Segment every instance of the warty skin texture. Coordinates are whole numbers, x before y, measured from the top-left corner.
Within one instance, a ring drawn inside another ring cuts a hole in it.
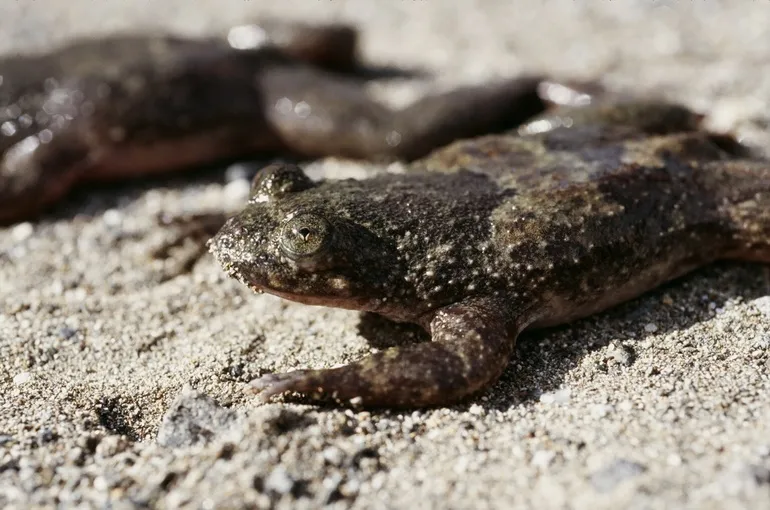
[[[339,368],[266,375],[251,384],[265,399],[284,392],[299,392],[311,400],[329,399],[371,407],[420,407],[452,404],[491,386],[507,366],[518,334],[525,329],[556,325],[598,312],[720,258],[770,262],[770,164],[749,156],[732,140],[697,130],[700,117],[672,104],[626,102],[579,109],[562,108],[522,126],[517,132],[458,141],[411,164],[404,174],[388,174],[364,180],[310,182],[298,167],[287,165],[268,166],[255,180],[251,202],[241,214],[229,220],[209,246],[229,273],[254,289],[312,305],[336,306],[379,313],[393,320],[418,323],[431,333],[431,342],[392,348]]]
[[[768,163],[749,156],[734,140],[698,131],[700,117],[679,106],[647,102],[603,103],[584,109],[556,109],[508,134],[463,140],[427,155],[433,149],[451,141],[514,127],[553,101],[539,78],[516,79],[424,97],[405,110],[393,111],[369,99],[356,72],[356,32],[345,26],[321,27],[275,22],[261,25],[265,43],[237,49],[225,37],[193,40],[165,35],[128,35],[75,42],[47,54],[0,58],[0,224],[30,219],[64,196],[74,184],[165,172],[231,158],[277,152],[304,158],[331,155],[378,160],[415,160],[404,175],[382,175],[363,181],[310,182],[295,165],[273,166],[259,174],[250,206],[223,228],[210,247],[228,271],[253,288],[306,303],[372,311],[398,321],[415,322],[431,332],[433,342],[386,351],[339,369],[267,375],[253,384],[265,398],[287,390],[371,406],[408,407],[451,404],[487,387],[505,370],[517,335],[525,329],[562,323],[599,311],[718,258],[768,261]],[[580,104],[584,93],[568,93]],[[221,225],[217,214],[208,225]]]

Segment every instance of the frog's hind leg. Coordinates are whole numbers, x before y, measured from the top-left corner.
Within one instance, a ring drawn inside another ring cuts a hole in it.
[[[425,96],[406,108],[392,113],[394,130],[398,133],[398,143],[392,143],[389,152],[398,159],[413,160],[424,156],[433,150],[460,139],[502,132],[516,128],[534,116],[543,112],[548,106],[537,90],[542,80],[536,77],[522,77],[479,86],[467,86],[439,94]]]
[[[362,84],[304,68],[286,67],[273,69],[261,76],[260,83],[268,124],[282,144],[284,151],[307,157],[333,156],[381,161],[417,159],[442,146],[459,139],[473,137],[513,128],[544,110],[545,104],[537,92],[538,78],[522,78],[505,80],[500,83],[465,87],[425,96],[404,109],[393,109],[372,99]],[[286,103],[287,98],[307,107],[309,118],[285,112],[272,106]]]
[[[431,323],[432,341],[419,344],[393,348],[372,355],[358,362],[337,368],[324,370],[302,370],[281,374],[269,374],[251,383],[251,389],[256,390],[263,400],[283,392],[297,392],[317,401],[331,398],[339,402],[375,407],[409,408],[452,404],[488,386],[497,380],[508,363],[515,341],[507,333],[503,318],[488,303],[455,304],[438,312]]]

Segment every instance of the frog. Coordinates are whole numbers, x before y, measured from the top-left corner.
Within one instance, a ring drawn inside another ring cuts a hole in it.
[[[336,307],[380,315],[391,321],[417,324],[429,334],[430,340],[382,349],[344,366],[262,374],[246,387],[264,403],[289,394],[307,403],[369,408],[408,409],[457,405],[489,392],[509,365],[522,332],[569,323],[607,310],[719,259],[770,263],[770,162],[726,134],[709,132],[703,125],[703,115],[678,104],[645,97],[594,101],[552,109],[509,131],[455,141],[396,170],[364,179],[310,179],[300,166],[289,163],[273,163],[255,177],[247,207],[229,220],[209,243],[210,250],[227,274],[256,291],[312,306]]]
[[[7,225],[38,218],[78,185],[160,175],[233,160],[277,156],[304,160],[329,156],[377,161],[414,160],[455,139],[509,129],[543,110],[545,102],[537,92],[538,76],[520,76],[428,94],[404,108],[394,108],[372,98],[367,89],[367,81],[380,75],[376,68],[359,60],[357,28],[341,23],[316,25],[293,20],[266,19],[235,26],[222,35],[188,36],[165,33],[124,33],[81,37],[48,51],[0,57],[0,224]]]

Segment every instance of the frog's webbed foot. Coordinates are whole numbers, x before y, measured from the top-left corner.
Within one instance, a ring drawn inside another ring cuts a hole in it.
[[[169,230],[169,233],[162,242],[157,243],[150,251],[150,256],[155,259],[163,259],[164,267],[159,279],[164,281],[189,272],[207,251],[207,241],[222,227],[228,216],[221,212],[211,212],[170,217],[158,216],[158,223]]]
[[[355,363],[332,369],[320,370],[302,370],[281,374],[268,374],[252,382],[249,389],[259,393],[262,400],[286,392],[301,393],[312,401],[333,399],[339,402],[371,407],[409,408],[452,404],[489,386],[496,381],[508,364],[514,341],[508,334],[504,318],[497,312],[499,308],[486,302],[455,304],[438,311],[430,324],[432,341],[393,348],[371,355]]]
[[[303,385],[303,380],[313,375],[314,370],[295,370],[295,371],[284,373],[269,373],[251,381],[247,387],[247,391],[258,394],[260,399],[264,402],[268,402],[271,397],[290,391],[300,391],[295,389]]]

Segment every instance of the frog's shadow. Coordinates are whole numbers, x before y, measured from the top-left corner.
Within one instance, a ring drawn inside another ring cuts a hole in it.
[[[720,308],[728,301],[741,297],[745,302],[770,294],[770,271],[760,264],[720,262],[664,285],[637,298],[604,312],[566,325],[523,333],[518,339],[514,356],[498,382],[491,387],[453,407],[461,411],[469,409],[473,405],[479,405],[488,410],[506,410],[512,407],[537,402],[542,394],[561,389],[570,371],[577,368],[585,357],[614,343],[622,345],[627,358],[624,363],[603,363],[600,369],[610,372],[618,372],[632,369],[636,359],[636,345],[650,335],[660,336],[675,331],[681,331],[713,317],[710,302]],[[416,325],[397,323],[372,313],[362,313],[358,329],[359,334],[374,347],[382,349],[430,340],[430,335]],[[653,322],[657,329],[653,332],[645,331],[645,326]],[[669,305],[663,303],[664,295],[670,298]],[[605,359],[610,360],[614,356],[608,353]]]
[[[426,341],[430,341],[430,335],[417,324],[395,322],[375,313],[365,312],[361,312],[358,327],[358,334],[362,336],[368,343],[372,347],[382,350],[392,347],[402,346]]]

